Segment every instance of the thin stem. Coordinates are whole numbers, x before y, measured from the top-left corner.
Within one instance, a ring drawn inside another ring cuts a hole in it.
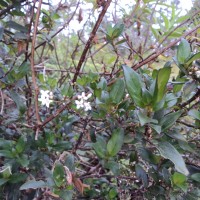
[[[37,123],[38,127],[41,123],[39,113],[38,99],[39,91],[36,80],[36,78],[34,66],[34,60],[35,47],[36,41],[37,31],[39,20],[40,12],[41,8],[42,0],[39,0],[39,2],[37,10],[35,22],[34,26],[34,30],[33,34],[31,50],[31,58],[30,56],[31,63],[32,79],[33,85],[35,92],[35,108]]]

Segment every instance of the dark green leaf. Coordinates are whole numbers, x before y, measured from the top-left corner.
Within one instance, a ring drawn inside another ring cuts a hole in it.
[[[8,179],[0,178],[0,186],[1,186],[10,180]]]
[[[189,174],[188,169],[187,169],[184,161],[182,157],[179,152],[175,149],[176,148],[169,143],[167,142],[159,142],[157,146],[156,144],[157,149],[159,150],[161,155],[165,158],[171,160],[174,164],[177,171],[184,174],[184,175],[188,175]]]
[[[148,185],[148,178],[145,170],[138,164],[136,164],[135,167],[136,176],[140,179],[142,180],[144,187],[147,187]]]
[[[11,28],[21,32],[28,33],[28,29],[25,27],[13,21],[9,21],[5,24],[7,24],[7,26]]]
[[[11,97],[17,106],[18,109],[21,114],[22,114],[26,111],[26,107],[24,103],[23,104],[23,100],[19,94],[12,90],[9,91]]]
[[[66,180],[65,179],[65,173],[63,165],[59,163],[57,163],[54,169],[53,173],[53,177],[55,184],[59,187],[61,187]]]
[[[115,156],[121,149],[122,146],[124,142],[124,133],[123,129],[118,129],[120,128],[114,130],[110,139],[108,142],[107,147],[108,154],[111,156]]]
[[[2,0],[0,1],[0,5],[3,7],[7,7],[8,5],[6,1]]]
[[[106,148],[106,143],[103,137],[98,136],[96,139],[97,141],[96,143],[92,143],[94,144],[92,145],[96,153],[99,158],[105,158],[106,156],[106,151],[107,153]]]
[[[74,160],[75,162],[74,157],[72,154],[68,154],[70,155],[67,155],[67,157],[65,161],[65,163],[68,168],[72,173],[75,169]]]
[[[194,173],[196,174],[192,174],[191,177],[192,179],[198,182],[200,182],[200,173]]]
[[[165,133],[170,137],[178,140],[185,141],[186,141],[185,137],[179,132],[175,130],[173,130],[172,131]]]
[[[156,124],[159,122],[155,119],[150,118],[142,112],[140,111],[137,112],[137,113],[141,126],[145,126],[144,125],[151,122]]]
[[[41,180],[39,181],[33,180],[31,180],[27,182],[22,185],[19,189],[22,190],[33,189],[42,188],[47,186],[45,182]]]
[[[193,62],[194,61],[200,59],[200,52],[197,53],[193,55],[192,54],[192,58],[191,56],[190,58],[186,63],[187,66],[191,65]]]
[[[122,99],[124,95],[125,85],[123,80],[121,79],[117,79],[117,81],[113,84],[110,92],[110,96],[114,103],[120,103],[120,102]]]
[[[131,97],[135,103],[135,104],[139,106],[143,106],[142,99],[142,91],[143,85],[141,81],[141,78],[139,74],[129,67],[125,65],[121,66],[123,67],[124,74],[126,86],[129,93]]]
[[[187,40],[183,39],[181,39],[181,41],[179,45],[178,44],[177,55],[177,59],[180,64],[185,64],[185,63],[190,56],[191,54],[191,50],[190,45]]]
[[[146,107],[147,106],[151,105],[152,101],[152,95],[151,94],[147,89],[143,88],[142,91],[142,95],[143,103]]]
[[[161,120],[160,124],[162,127],[162,131],[166,131],[167,130],[171,127],[173,126],[173,125],[176,121],[181,115],[183,112],[184,111],[180,110],[176,112],[173,112],[164,116]]]

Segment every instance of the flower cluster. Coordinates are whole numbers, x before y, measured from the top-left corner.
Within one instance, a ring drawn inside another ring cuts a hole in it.
[[[78,95],[78,99],[80,100],[75,100],[76,105],[77,109],[84,108],[85,111],[91,110],[91,106],[89,101],[88,103],[87,100],[93,95],[91,93],[86,96],[84,91],[83,93],[82,91],[82,94],[80,95]]]
[[[52,101],[51,98],[52,100],[53,96],[52,92],[51,92],[47,90],[46,91],[44,90],[39,91],[41,92],[41,97],[37,100],[41,101],[42,105],[47,105],[45,106],[49,107],[49,105]]]

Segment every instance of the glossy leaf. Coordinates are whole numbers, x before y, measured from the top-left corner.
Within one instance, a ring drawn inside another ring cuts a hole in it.
[[[124,81],[121,79],[117,79],[117,81],[113,84],[111,88],[110,95],[111,98],[114,103],[120,103],[120,102],[122,99],[124,95],[125,87]]]
[[[180,110],[176,112],[173,112],[169,114],[166,115],[162,118],[160,123],[162,127],[162,131],[166,131],[167,130],[171,127],[172,127],[174,123],[175,123],[178,118],[179,120],[179,118],[183,112],[184,111]]]
[[[191,56],[191,57],[186,63],[187,66],[191,65],[193,62],[194,61],[200,59],[200,52],[199,52],[195,54]]]
[[[41,181],[31,180],[27,182],[22,185],[19,189],[21,190],[34,189],[46,187],[47,185],[44,181],[40,180]]]
[[[6,24],[7,26],[21,32],[27,33],[28,31],[29,30],[25,27],[13,21],[8,21]]]
[[[111,156],[115,156],[121,149],[122,146],[124,142],[124,133],[123,129],[118,129],[120,128],[114,130],[110,139],[108,142],[107,147],[108,154]]]
[[[23,104],[23,100],[19,94],[12,90],[9,91],[11,97],[17,106],[17,107],[21,114],[22,114],[26,111],[26,107],[24,103]]]
[[[184,39],[183,38],[178,46],[177,53],[177,59],[180,64],[185,64],[185,63],[190,56],[191,54],[191,50],[190,45],[187,40]]]
[[[103,137],[98,136],[96,139],[97,142],[92,145],[96,153],[99,158],[105,158],[106,156],[106,151],[107,153],[106,148],[106,143]]]
[[[193,109],[189,111],[188,114],[190,116],[194,118],[195,119],[200,120],[200,111],[196,110],[197,109]]]
[[[143,112],[139,111],[137,113],[141,126],[145,126],[143,125],[149,123],[153,123],[157,124],[159,122],[155,119],[153,119],[145,115]]]
[[[158,71],[156,81],[154,93],[154,102],[155,104],[160,101],[161,101],[166,91],[166,86],[168,82],[171,72],[171,68],[170,67],[166,67],[164,68],[163,68]]]
[[[156,146],[162,156],[167,159],[171,160],[174,164],[177,171],[185,175],[188,175],[189,174],[188,169],[187,169],[184,161],[181,155],[175,148],[175,147],[170,144],[171,143],[165,142],[159,142]]]
[[[121,66],[123,67],[124,75],[125,79],[126,87],[131,97],[135,103],[135,104],[139,106],[143,106],[142,99],[142,89],[143,85],[141,81],[141,78],[139,74],[129,67],[125,65]]]
[[[65,179],[65,175],[64,168],[62,164],[57,163],[54,169],[53,174],[53,178],[55,182],[55,184],[59,187],[60,187],[64,184],[66,180]]]
[[[192,174],[191,177],[192,179],[200,183],[200,173],[194,173],[196,174]]]
[[[148,178],[145,170],[138,164],[136,164],[135,167],[135,172],[137,177],[142,180],[144,187],[147,187],[148,185]]]

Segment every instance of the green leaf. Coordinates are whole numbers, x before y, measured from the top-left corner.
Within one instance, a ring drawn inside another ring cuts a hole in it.
[[[125,87],[124,81],[121,79],[117,79],[117,81],[113,84],[110,92],[110,96],[111,98],[114,103],[120,103],[124,95]]]
[[[65,163],[68,168],[71,172],[75,171],[75,165],[74,164],[75,160],[73,155],[72,154],[68,154],[70,155],[67,155],[67,157],[65,161]]]
[[[57,163],[54,169],[53,173],[53,177],[55,184],[59,187],[61,187],[65,181],[65,173],[63,165],[59,163]]]
[[[152,95],[151,94],[147,89],[143,88],[142,91],[142,95],[143,103],[146,107],[147,106],[151,105],[152,101]]]
[[[117,128],[119,129],[116,129],[114,130],[110,139],[108,142],[107,147],[108,154],[111,156],[115,156],[121,149],[122,146],[124,142],[124,133],[123,129]]]
[[[135,167],[135,172],[137,177],[142,180],[144,187],[147,187],[148,185],[148,178],[145,170],[138,164],[136,164]]]
[[[97,136],[96,140],[97,142],[92,145],[96,153],[99,158],[105,158],[106,156],[106,143],[103,137],[99,136]]]
[[[6,24],[7,26],[13,29],[17,30],[21,32],[28,33],[28,29],[25,27],[13,21],[8,21]]]
[[[188,114],[190,116],[194,118],[195,119],[200,120],[200,112],[198,110],[194,109],[193,109],[189,111]]]
[[[10,95],[10,96],[13,100],[17,106],[18,109],[21,114],[25,113],[26,109],[26,107],[24,103],[23,104],[23,100],[19,94],[12,90],[9,91]]]
[[[8,179],[0,178],[0,186],[1,186],[10,180]]]
[[[11,175],[12,174],[11,169],[11,167],[9,166],[5,166],[4,169],[3,168],[0,172],[0,175],[2,175],[2,178],[8,179]]]
[[[21,190],[34,189],[46,187],[47,185],[44,181],[40,180],[41,181],[32,180],[30,181],[29,181],[23,184],[19,189]]]
[[[16,145],[16,149],[19,154],[23,152],[26,146],[26,144],[23,137],[20,137],[17,142]]]
[[[172,180],[173,184],[179,187],[184,191],[187,191],[187,185],[186,180],[187,182],[187,177],[184,175],[180,173],[175,172],[172,176]]]
[[[190,56],[191,54],[191,50],[190,45],[187,40],[183,39],[181,39],[181,41],[179,45],[178,44],[177,55],[177,59],[180,65],[181,64],[185,64],[185,63]]]
[[[178,131],[174,130],[171,131],[166,133],[168,136],[174,139],[181,140],[182,141],[186,141],[185,137],[180,133]]]
[[[117,188],[114,188],[110,189],[108,196],[109,196],[109,199],[112,199],[116,197],[118,193],[116,189]]]
[[[161,120],[160,124],[162,127],[162,131],[166,131],[167,130],[171,127],[173,126],[173,125],[176,121],[181,115],[183,112],[184,111],[180,110],[176,112],[173,112],[164,116]]]
[[[0,1],[0,5],[3,7],[7,7],[8,5],[8,3],[6,1],[2,0]]]
[[[59,190],[59,195],[62,199],[63,200],[72,200],[73,196],[73,190],[61,190],[60,192]]]
[[[191,96],[194,92],[197,86],[197,85],[196,81],[190,81],[186,83],[183,88],[183,97],[187,99],[191,98]]]
[[[200,173],[196,173],[191,175],[191,179],[196,180],[194,181],[200,182]]]
[[[142,84],[140,75],[131,68],[125,65],[121,66],[123,67],[124,75],[125,79],[126,87],[131,97],[135,103],[137,105],[141,107],[143,106],[142,99],[142,92],[143,84]]]
[[[120,175],[120,167],[118,163],[114,161],[109,161],[105,163],[104,167],[112,171],[112,172],[115,176]]]
[[[180,173],[175,172],[172,176],[172,180],[175,185],[180,185],[186,182],[186,178],[187,180],[186,176]]]
[[[182,157],[179,153],[175,148],[175,147],[170,144],[171,143],[165,142],[159,142],[156,146],[162,156],[167,159],[171,160],[174,164],[177,171],[185,175],[188,175],[189,174],[188,169],[187,169],[184,161]]]
[[[193,63],[193,61],[200,59],[200,52],[199,52],[195,54],[190,57],[190,58],[186,63],[187,67],[188,66]]]
[[[144,125],[151,122],[156,124],[159,122],[155,119],[150,118],[143,113],[144,112],[138,111],[137,113],[141,126],[145,126]]]
[[[156,103],[161,101],[166,91],[166,86],[168,82],[171,72],[171,68],[170,67],[166,67],[161,69],[160,69],[157,74],[156,82],[155,87],[153,98],[154,100],[154,104],[156,104]]]
[[[112,38],[112,39],[117,38],[121,35],[124,29],[124,24],[117,24],[113,27]]]
[[[21,165],[24,167],[28,167],[29,163],[29,160],[27,155],[23,154],[17,158],[16,161]]]

